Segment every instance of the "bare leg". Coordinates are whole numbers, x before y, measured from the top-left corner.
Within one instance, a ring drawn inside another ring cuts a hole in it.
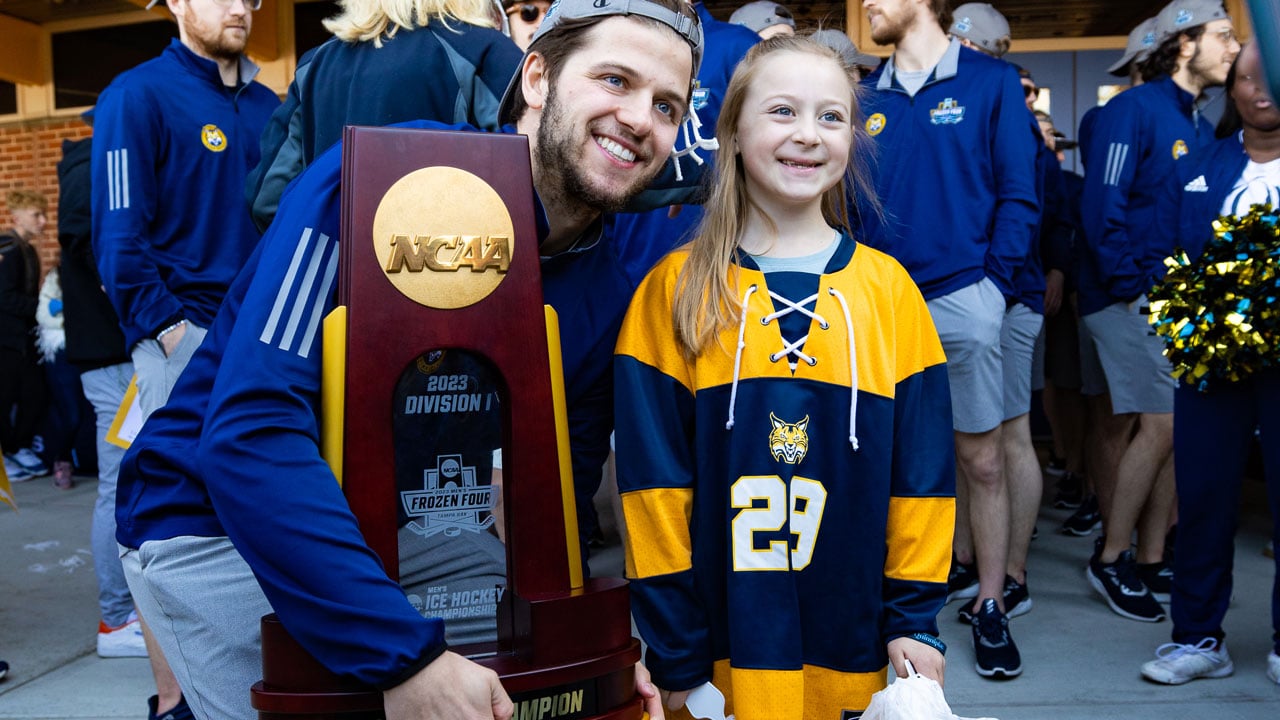
[[[1031,538],[1043,491],[1043,479],[1030,434],[1029,415],[1025,414],[1004,422],[1001,433],[1004,452],[1004,467],[1010,507],[1010,532],[1008,546],[1007,573],[1020,583],[1026,583],[1026,564]]]
[[[1169,527],[1169,520],[1176,507],[1177,497],[1175,483],[1174,463],[1172,452],[1158,472],[1155,483],[1138,522],[1138,539],[1137,562],[1145,564],[1157,563],[1163,561],[1165,540]]]
[[[1105,516],[1106,544],[1101,553],[1100,560],[1103,564],[1114,562],[1123,551],[1129,549],[1138,518],[1150,495],[1160,470],[1172,454],[1172,413],[1144,414],[1139,417],[1138,431],[1121,459],[1118,467],[1110,514]],[[1161,521],[1168,518],[1168,506],[1164,505]]]
[[[177,681],[159,645],[155,640],[145,619],[139,613],[139,619],[148,653],[149,660],[156,685],[158,698],[157,715],[161,715],[176,706],[182,698],[182,693]]]
[[[958,562],[967,565],[973,565],[975,560],[973,540],[970,525],[968,483],[958,465],[956,471],[957,480],[956,489],[956,520],[953,541],[953,552]]]
[[[1112,415],[1109,394],[1091,398],[1091,444],[1093,451],[1090,455],[1091,461],[1087,474],[1092,479],[1103,517],[1109,517],[1115,488],[1119,463],[1127,447],[1135,420],[1132,415]]]
[[[1003,588],[1008,556],[1010,505],[1008,488],[1004,476],[1000,426],[984,433],[974,434],[955,432],[957,462],[968,485],[970,526],[979,574],[979,592],[974,604],[975,611],[984,598],[993,598],[1003,613]]]

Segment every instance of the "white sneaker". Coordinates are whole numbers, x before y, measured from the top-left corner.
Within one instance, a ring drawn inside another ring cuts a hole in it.
[[[1178,685],[1200,678],[1223,678],[1233,674],[1234,668],[1226,647],[1225,642],[1218,643],[1219,649],[1215,650],[1215,639],[1206,637],[1196,645],[1169,643],[1160,646],[1156,652],[1157,658],[1144,664],[1141,670],[1142,676],[1155,682],[1171,685]]]
[[[148,654],[137,613],[133,612],[128,617],[125,623],[115,628],[110,627],[100,620],[97,638],[97,653],[99,657],[108,658],[133,657],[147,657]]]
[[[1273,651],[1269,655],[1267,661],[1268,666],[1267,671],[1267,677],[1280,686],[1280,655]]]
[[[3,459],[4,468],[6,475],[11,483],[15,483],[27,481],[35,478],[35,476],[7,455]]]
[[[28,448],[23,448],[8,456],[14,461],[25,469],[34,476],[43,476],[49,474],[49,469],[35,452]]]

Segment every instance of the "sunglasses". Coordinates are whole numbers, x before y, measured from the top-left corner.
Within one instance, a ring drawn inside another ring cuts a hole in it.
[[[544,13],[541,7],[535,4],[523,4],[519,6],[514,6],[506,10],[506,15],[510,17],[518,12],[521,20],[526,23],[533,23],[541,18]]]
[[[1023,85],[1024,93],[1025,98],[1038,98],[1038,96],[1040,89],[1032,85]]]

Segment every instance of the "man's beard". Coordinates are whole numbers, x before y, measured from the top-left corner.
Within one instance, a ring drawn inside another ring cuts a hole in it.
[[[1209,60],[1207,55],[1203,53],[1199,42],[1195,42],[1196,51],[1188,61],[1188,71],[1200,78],[1203,88],[1218,87],[1224,85],[1226,72],[1217,67],[1220,63],[1215,63]]]
[[[536,159],[543,179],[551,181],[539,183],[545,200],[555,199],[563,203],[575,203],[603,213],[620,212],[652,179],[653,172],[615,195],[590,185],[582,169],[581,148],[571,123],[554,89],[547,96],[537,135]],[[587,138],[592,136],[588,129]]]
[[[894,17],[881,13],[881,26],[872,30],[872,40],[881,45],[896,45],[900,43],[910,28],[910,23],[901,17]]]
[[[243,39],[230,35],[220,23],[208,25],[197,22],[188,26],[189,36],[202,52],[206,56],[216,60],[232,60],[238,58],[244,51],[247,42],[248,32]]]

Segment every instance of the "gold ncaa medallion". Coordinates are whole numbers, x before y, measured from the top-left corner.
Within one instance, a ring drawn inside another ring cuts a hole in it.
[[[508,210],[497,192],[480,177],[455,167],[439,166],[415,170],[396,181],[381,199],[373,221],[373,241],[376,257],[391,283],[408,298],[426,307],[451,310],[471,305],[492,293],[505,277],[510,265],[515,230]]]

